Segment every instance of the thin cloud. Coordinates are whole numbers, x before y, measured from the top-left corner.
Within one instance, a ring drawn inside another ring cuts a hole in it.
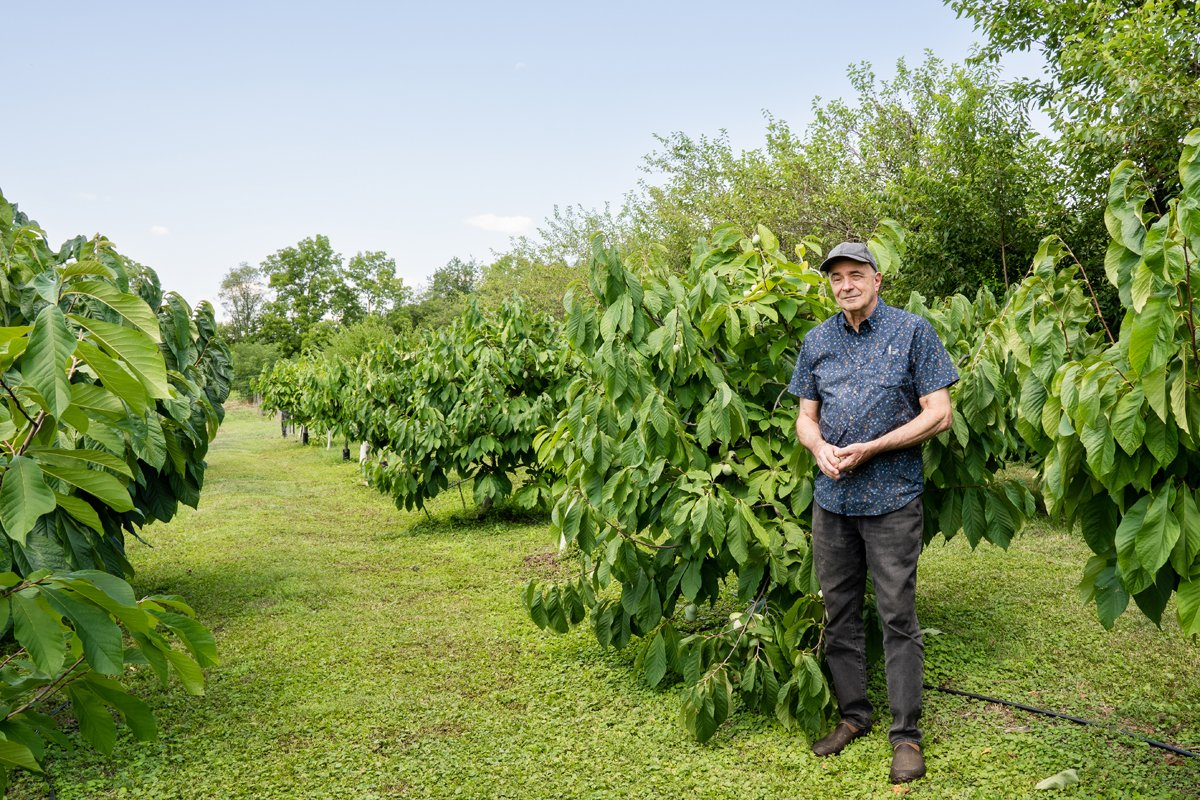
[[[167,227],[159,225],[154,225],[149,228],[151,234],[155,236],[166,236],[169,234],[169,230]]]
[[[464,221],[469,225],[487,231],[502,233],[510,235],[518,235],[528,233],[532,230],[533,220],[527,216],[501,216],[491,213],[486,213],[470,217]]]
[[[514,64],[513,69],[516,72],[524,71],[527,67],[526,63],[522,61],[519,61]]]

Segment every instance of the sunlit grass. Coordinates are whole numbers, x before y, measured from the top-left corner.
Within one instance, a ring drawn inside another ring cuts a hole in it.
[[[232,412],[210,455],[210,472],[201,509],[146,531],[153,548],[132,548],[138,593],[169,591],[184,595],[217,635],[222,665],[210,671],[206,698],[142,686],[160,720],[162,739],[146,746],[124,736],[110,759],[83,747],[50,759],[58,798],[394,798],[407,797],[614,798],[789,798],[896,797],[888,782],[887,707],[880,675],[871,682],[882,716],[872,734],[837,758],[821,761],[810,754],[805,740],[761,716],[739,714],[706,746],[690,741],[679,724],[676,692],[645,689],[631,668],[633,654],[600,651],[586,627],[561,637],[540,632],[526,619],[517,595],[524,580],[565,570],[552,556],[555,543],[544,522],[476,521],[452,491],[432,505],[431,516],[402,512],[357,479],[357,465],[341,463],[340,448],[301,447],[250,409]],[[922,625],[940,631],[927,636],[927,679],[933,682],[1104,720],[1200,750],[1200,647],[1182,637],[1173,620],[1161,631],[1131,612],[1106,634],[1073,591],[1085,557],[1083,543],[1045,525],[1016,540],[1008,554],[990,546],[972,553],[962,541],[932,545],[922,557],[919,594]],[[911,786],[911,798],[1033,797],[1036,781],[1071,766],[1083,781],[1075,794],[1092,797],[1195,797],[1200,786],[1200,760],[1181,760],[1122,736],[945,695],[927,694],[925,726],[930,777]],[[49,797],[45,784],[25,776],[10,795],[19,798]]]

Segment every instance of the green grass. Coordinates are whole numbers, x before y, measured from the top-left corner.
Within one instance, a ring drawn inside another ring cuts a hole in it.
[[[172,591],[187,597],[217,637],[221,658],[203,698],[143,687],[160,720],[161,740],[141,745],[124,734],[111,758],[82,747],[52,757],[50,770],[58,798],[383,798],[456,797],[567,798],[895,798],[887,779],[886,699],[880,674],[871,683],[882,717],[873,733],[834,759],[812,757],[805,739],[760,716],[740,714],[704,746],[692,742],[679,725],[677,690],[653,691],[641,686],[631,667],[632,653],[602,652],[585,628],[560,637],[538,631],[519,606],[518,590],[529,577],[555,575],[554,541],[544,522],[475,521],[461,512],[456,491],[437,500],[431,518],[402,512],[357,479],[357,466],[341,464],[339,451],[279,439],[278,425],[248,409],[232,412],[210,454],[210,474],[200,509],[145,532],[154,547],[132,547],[138,593]],[[1008,553],[987,546],[973,553],[960,541],[930,546],[921,560],[919,594],[922,625],[941,631],[926,637],[929,681],[1097,719],[1200,750],[1200,646],[1183,638],[1172,618],[1162,631],[1130,612],[1106,633],[1073,591],[1086,554],[1082,542],[1043,526],[1016,540]],[[1034,795],[1036,781],[1069,767],[1077,768],[1082,784],[1066,792],[1081,797],[1196,797],[1200,792],[1200,760],[1175,758],[1128,737],[942,694],[928,693],[925,726],[929,777],[911,786],[910,798],[1008,798]],[[45,784],[26,775],[9,794],[16,798],[48,797]]]

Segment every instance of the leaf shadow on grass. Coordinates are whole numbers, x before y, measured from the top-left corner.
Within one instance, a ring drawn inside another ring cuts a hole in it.
[[[442,509],[430,514],[415,513],[404,524],[376,535],[376,539],[384,541],[413,537],[452,535],[459,537],[468,535],[474,538],[486,538],[507,533],[510,528],[545,524],[547,517],[541,514],[533,514],[504,506],[492,509],[487,515],[481,517],[476,509]]]
[[[251,616],[271,615],[271,609],[293,602],[305,602],[314,611],[324,606],[324,590],[311,584],[311,576],[286,564],[258,563],[253,570],[237,570],[220,563],[213,562],[203,567],[194,566],[178,572],[164,573],[158,570],[152,579],[148,576],[136,575],[131,583],[139,597],[154,594],[177,594],[186,599],[205,625],[217,631],[226,623]]]

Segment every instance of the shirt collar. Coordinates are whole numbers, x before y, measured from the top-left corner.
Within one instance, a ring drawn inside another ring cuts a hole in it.
[[[878,295],[876,308],[872,311],[871,315],[860,324],[860,332],[863,332],[872,330],[880,325],[885,315],[884,309],[888,307],[882,297]],[[848,322],[843,311],[839,311],[838,316],[844,330],[853,332],[853,329]]]

